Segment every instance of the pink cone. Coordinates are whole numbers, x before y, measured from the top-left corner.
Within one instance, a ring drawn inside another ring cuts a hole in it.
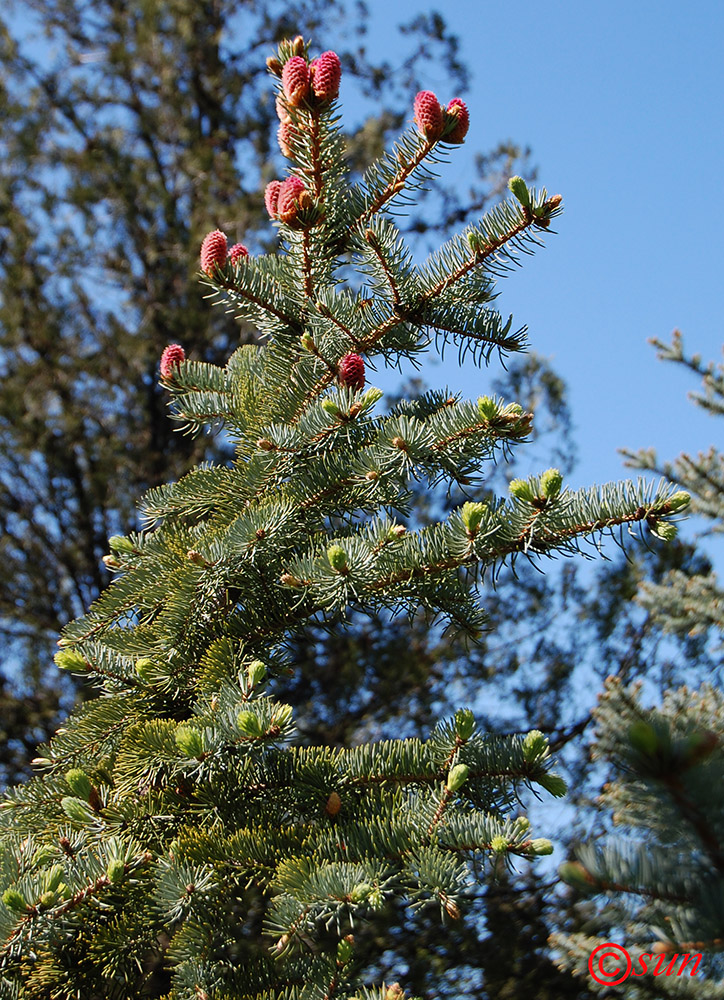
[[[202,270],[210,275],[216,266],[222,267],[226,263],[227,253],[227,239],[225,234],[217,229],[207,234],[202,243],[200,255],[200,262]]]
[[[237,242],[229,251],[229,260],[232,265],[236,265],[241,259],[249,256],[249,250],[242,244]]]
[[[308,193],[302,179],[293,174],[282,183],[279,193],[277,207],[277,216],[282,222],[289,223],[295,219],[300,208],[303,195]]]
[[[357,390],[363,389],[365,383],[365,366],[363,358],[359,355],[354,353],[349,353],[342,358],[338,365],[338,380],[341,385]]]
[[[170,344],[164,350],[161,357],[160,366],[160,370],[161,378],[165,380],[171,380],[174,376],[176,370],[180,364],[186,360],[184,348],[177,344]]]
[[[313,63],[312,87],[315,95],[320,99],[330,101],[338,96],[341,76],[341,65],[339,57],[335,52],[330,50],[321,54]]]
[[[455,126],[444,138],[445,143],[458,144],[463,142],[469,128],[469,114],[466,104],[459,98],[454,98],[449,103],[446,110],[446,116],[449,121],[451,117],[457,119]]]
[[[282,122],[279,126],[277,134],[278,141],[281,152],[286,158],[293,159],[294,155],[290,143],[294,141],[298,138],[298,133],[291,121],[287,120]]]
[[[294,56],[285,63],[282,73],[282,82],[285,96],[289,104],[295,107],[301,105],[309,93],[310,83],[310,72],[306,60],[300,56]]]
[[[267,186],[265,190],[265,204],[270,218],[274,219],[278,218],[278,214],[277,210],[278,206],[279,193],[282,186],[282,182],[278,180],[272,180]]]
[[[278,94],[275,103],[276,110],[279,120],[282,122],[291,120],[284,98],[281,94]]]
[[[416,96],[414,103],[414,119],[422,135],[431,140],[439,138],[442,133],[444,121],[443,116],[443,111],[434,93],[430,91],[420,91]]]

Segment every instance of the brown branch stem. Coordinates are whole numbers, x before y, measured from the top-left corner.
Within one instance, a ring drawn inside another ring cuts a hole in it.
[[[437,563],[413,567],[393,573],[371,585],[371,589],[376,590],[383,589],[392,585],[428,576],[434,576],[452,569],[458,568],[475,561],[483,561],[472,553],[463,557],[450,557]],[[551,543],[570,538],[600,530],[646,519],[646,511],[638,508],[635,512],[616,518],[586,522],[550,535]],[[516,553],[524,552],[528,547],[525,543],[530,531],[529,526],[515,541],[490,554],[490,557],[497,560]],[[544,551],[542,548],[534,551]]]
[[[320,302],[316,304],[320,315],[334,323],[349,339],[355,348],[359,348],[360,341],[352,331],[334,315],[331,311],[325,304]]]
[[[290,317],[275,308],[268,303],[264,302],[252,293],[246,289],[241,289],[229,283],[225,279],[217,282],[221,287],[251,302],[260,308],[268,312],[289,326],[296,326],[298,321]]]
[[[311,299],[314,293],[314,286],[313,282],[309,243],[310,232],[308,228],[304,228],[302,235],[302,248],[303,270],[304,290],[307,297]]]
[[[414,170],[431,151],[437,140],[426,139],[413,159],[407,163],[401,161],[400,168],[393,179],[358,219],[358,225],[365,225],[369,217],[376,213],[381,207],[403,188],[407,179]]]
[[[391,290],[394,308],[398,308],[402,304],[399,289],[393,273],[382,251],[382,249],[374,233],[369,229],[364,232],[365,241],[367,242],[379,261]]]

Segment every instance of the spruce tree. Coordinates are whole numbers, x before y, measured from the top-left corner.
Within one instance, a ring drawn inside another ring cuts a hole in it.
[[[101,0],[26,0],[0,6],[0,343],[3,386],[0,401],[0,637],[7,650],[2,671],[27,692],[56,680],[45,668],[62,625],[83,612],[110,580],[101,561],[109,534],[134,528],[135,500],[147,488],[177,478],[191,463],[223,454],[225,437],[195,439],[173,433],[155,372],[163,346],[181,338],[196,359],[222,364],[241,340],[257,333],[216,309],[211,318],[197,288],[191,247],[213,223],[257,250],[266,248],[271,235],[260,194],[282,163],[276,138],[274,102],[259,55],[295,29],[344,41],[340,53],[363,127],[353,143],[347,135],[350,159],[359,173],[377,156],[386,134],[396,134],[421,78],[432,72],[467,85],[455,38],[438,14],[424,15],[394,29],[400,67],[366,57],[365,36],[370,18],[363,6],[342,0],[305,0],[295,5],[292,26],[286,5],[267,0],[148,0],[140,5]],[[428,230],[458,225],[503,190],[509,176],[526,168],[511,142],[479,156],[480,171],[470,187],[433,195],[408,222],[419,240]],[[23,743],[33,733],[33,720],[12,712]]]
[[[721,790],[724,786],[724,693],[721,687],[721,638],[724,627],[722,590],[710,563],[701,559],[673,568],[659,581],[643,581],[637,597],[657,627],[682,642],[680,671],[686,673],[694,660],[685,647],[709,646],[714,668],[705,684],[697,671],[686,685],[671,687],[655,706],[649,684],[620,675],[609,677],[595,714],[597,729],[592,756],[611,773],[598,801],[608,836],[579,844],[572,860],[561,867],[561,875],[585,901],[578,908],[585,917],[578,933],[553,935],[563,964],[583,976],[597,993],[634,999],[653,996],[724,998],[724,831]],[[704,526],[704,535],[721,532],[724,520],[724,456],[714,447],[695,456],[684,453],[673,462],[661,462],[654,451],[625,452],[630,465],[662,474],[684,486],[691,498],[690,508]],[[693,395],[694,402],[714,415],[724,415],[724,367],[686,355],[678,332],[669,346],[655,341],[660,357],[683,366],[702,377],[702,392]],[[588,961],[594,950],[611,940],[627,947],[633,964],[628,976],[616,982],[627,969],[625,956],[608,957],[609,976],[599,974],[598,984],[589,976]],[[686,952],[692,956],[681,976],[682,957]],[[704,956],[695,968],[695,954]]]
[[[689,573],[674,568],[660,584],[648,584],[642,587],[640,602],[664,630],[675,636],[691,638],[724,633],[724,590],[711,566],[699,572]],[[695,455],[684,453],[672,462],[661,462],[653,449],[623,453],[632,467],[661,474],[685,487],[692,496],[691,513],[701,519],[704,530],[701,537],[721,535],[724,531],[724,455],[715,445]],[[699,354],[690,355],[685,352],[682,335],[676,330],[669,345],[654,339],[659,359],[678,365],[701,379],[701,390],[690,395],[695,405],[714,417],[724,416],[724,363],[704,362]]]
[[[330,50],[310,61],[308,45],[300,37],[282,43],[267,65],[278,83],[280,139],[293,169],[266,189],[266,208],[279,229],[279,252],[254,256],[216,228],[201,243],[201,272],[211,300],[258,330],[259,342],[238,348],[223,367],[192,358],[179,343],[166,346],[159,373],[179,429],[195,435],[220,426],[234,447],[233,461],[200,464],[175,483],[149,490],[140,504],[146,530],[110,537],[106,564],[117,578],[85,615],[65,627],[56,663],[95,682],[101,695],[73,714],[36,761],[39,774],[2,803],[1,968],[6,996],[41,998],[156,996],[184,998],[403,996],[401,985],[362,984],[353,931],[392,900],[458,921],[470,875],[518,857],[532,860],[553,850],[519,811],[519,795],[526,787],[557,796],[565,791],[542,733],[498,737],[480,732],[469,709],[439,722],[427,739],[400,739],[336,749],[296,743],[292,708],[275,697],[276,680],[296,669],[289,654],[296,631],[311,622],[332,628],[346,612],[417,613],[475,639],[488,624],[475,587],[506,564],[576,551],[583,541],[639,525],[666,539],[686,497],[641,483],[568,491],[557,468],[510,484],[510,497],[464,503],[444,521],[410,531],[399,520],[408,512],[411,480],[465,486],[528,438],[532,417],[519,405],[490,395],[468,403],[452,392],[431,392],[378,413],[382,392],[366,384],[373,363],[394,364],[452,340],[472,362],[522,350],[526,334],[492,308],[496,280],[540,244],[562,201],[513,178],[513,196],[417,265],[390,214],[423,186],[432,166],[466,138],[469,111],[458,97],[443,107],[429,90],[416,95],[413,126],[355,184],[350,180],[339,124],[340,59]]]
[[[722,829],[721,789],[724,776],[724,696],[720,688],[707,683],[696,690],[685,687],[669,690],[659,706],[646,705],[640,683],[626,686],[615,676],[609,678],[595,714],[598,727],[593,759],[613,766],[615,778],[606,784],[598,802],[616,827],[616,835],[578,845],[574,859],[561,866],[560,873],[578,895],[593,899],[579,906],[578,932],[551,935],[562,965],[577,972],[597,994],[635,999],[650,997],[724,998],[724,968],[720,957],[723,946],[724,836]],[[602,956],[609,941],[627,950],[609,954],[600,969],[595,955]]]

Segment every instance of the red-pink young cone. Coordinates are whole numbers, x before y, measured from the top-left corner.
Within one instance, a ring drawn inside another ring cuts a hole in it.
[[[365,384],[365,367],[363,358],[359,354],[349,353],[340,360],[338,367],[338,380],[341,385],[357,390],[361,390]]]
[[[277,205],[277,216],[283,223],[290,223],[296,218],[304,195],[309,196],[302,179],[293,174],[282,183],[279,193]]]
[[[175,371],[181,363],[186,360],[185,352],[182,346],[175,344],[170,344],[164,350],[161,357],[160,366],[160,372],[162,379],[169,380],[173,378]]]
[[[448,121],[453,117],[457,120],[453,129],[444,138],[445,143],[458,144],[463,142],[469,128],[469,114],[466,104],[459,98],[454,98],[449,103],[446,110]]]
[[[200,264],[202,271],[210,274],[214,270],[215,266],[223,267],[226,262],[227,256],[227,238],[225,234],[217,229],[207,234],[202,243],[200,255]]]
[[[309,94],[310,82],[310,73],[306,60],[300,56],[294,56],[285,63],[282,73],[282,82],[285,96],[288,103],[293,106],[299,106]]]
[[[278,205],[279,193],[282,186],[282,182],[278,180],[273,180],[266,186],[265,193],[265,204],[270,218],[274,219],[278,218],[277,209]]]
[[[422,134],[429,139],[433,140],[439,138],[442,132],[444,123],[443,111],[434,93],[430,91],[419,91],[414,102],[414,120]]]
[[[278,129],[277,136],[280,149],[283,155],[290,159],[295,158],[290,143],[296,141],[298,134],[291,121],[292,120],[282,121]]]
[[[231,264],[236,265],[241,259],[249,256],[249,252],[245,245],[238,243],[230,248],[228,257]]]
[[[322,100],[332,100],[338,96],[341,77],[341,65],[339,57],[335,52],[330,50],[321,54],[313,63],[312,87],[315,95]]]
[[[276,110],[279,120],[282,122],[291,120],[283,95],[278,94],[275,102]]]

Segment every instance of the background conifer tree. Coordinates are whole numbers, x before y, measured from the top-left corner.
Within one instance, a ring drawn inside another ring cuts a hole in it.
[[[610,677],[595,715],[598,729],[593,758],[611,767],[611,778],[599,799],[603,819],[611,818],[616,829],[605,838],[578,845],[575,859],[560,869],[575,891],[594,901],[579,907],[585,915],[579,933],[554,935],[566,966],[586,975],[589,954],[606,940],[622,941],[631,953],[635,973],[619,984],[589,984],[605,995],[633,998],[656,996],[724,997],[724,967],[720,958],[724,943],[724,834],[720,793],[724,782],[724,697],[721,686],[722,591],[711,566],[707,562],[673,568],[659,581],[642,581],[637,599],[660,628],[692,649],[703,643],[711,647],[712,669],[705,684],[694,674],[695,686],[672,686],[654,708],[650,685],[624,683],[632,677]],[[626,455],[634,467],[658,471],[683,485],[691,495],[691,509],[704,527],[703,536],[720,533],[724,522],[724,456],[714,447],[695,456],[683,454],[673,462],[660,463],[652,449]],[[724,414],[724,367],[686,355],[678,332],[669,346],[655,341],[661,358],[682,365],[702,378],[702,392],[693,395],[694,402],[718,417]],[[692,976],[693,956],[684,975],[664,976],[670,962],[678,972],[684,960],[673,957],[690,952],[705,956]],[[647,976],[642,973],[641,955],[646,955]],[[608,960],[614,981],[617,962]]]

